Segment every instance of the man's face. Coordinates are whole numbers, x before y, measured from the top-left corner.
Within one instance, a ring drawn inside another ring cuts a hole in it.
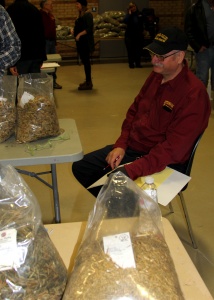
[[[132,5],[131,7],[130,5],[130,9],[131,13],[135,12],[137,8],[136,9],[136,5]]]
[[[153,66],[153,70],[157,73],[164,75],[173,75],[177,70],[179,64],[180,58],[179,53],[180,55],[180,51],[178,51],[174,50],[162,56],[160,56],[150,53],[151,57],[151,61]]]
[[[51,12],[53,9],[53,5],[51,0],[47,0],[44,5],[44,7],[47,11]]]
[[[78,2],[76,2],[76,7],[78,11],[81,11],[82,9],[82,5]]]

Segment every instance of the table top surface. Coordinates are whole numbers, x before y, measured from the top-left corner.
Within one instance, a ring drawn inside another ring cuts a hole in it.
[[[184,296],[188,300],[193,300],[198,299],[209,300],[213,299],[205,284],[199,274],[178,237],[173,228],[167,219],[163,218],[163,223],[164,235],[165,239],[170,251]],[[71,271],[73,267],[75,258],[78,252],[78,249],[84,234],[87,223],[85,222],[74,222],[76,223],[71,223],[49,224],[45,226],[48,231],[50,237],[61,256],[65,264],[69,271]]]
[[[43,73],[54,73],[55,72],[55,68],[48,68],[50,67],[46,68],[47,67],[41,69],[42,74]]]
[[[47,62],[58,62],[62,60],[62,58],[60,54],[47,54]]]
[[[72,119],[59,119],[59,124],[60,128],[64,130],[61,136],[54,138],[41,139],[27,144],[21,144],[17,143],[14,136],[2,143],[0,143],[0,163],[3,165],[10,164],[14,166],[25,166],[45,164],[55,164],[59,163],[72,162],[80,160],[83,156],[83,152],[76,125],[75,121]],[[32,156],[28,151],[28,145],[31,149],[35,147],[41,146],[41,150],[33,151]],[[60,137],[64,137],[67,139],[60,139]]]

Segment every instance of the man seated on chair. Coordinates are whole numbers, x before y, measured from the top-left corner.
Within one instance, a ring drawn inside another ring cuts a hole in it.
[[[128,110],[126,117],[122,125],[121,134],[114,145],[109,145],[101,149],[85,155],[83,159],[74,163],[72,167],[73,173],[77,180],[86,188],[95,182],[104,175],[112,170],[122,171],[126,175],[134,180],[141,176],[146,176],[163,170],[167,165],[181,172],[184,171],[188,160],[195,142],[198,137],[207,127],[211,109],[209,97],[205,87],[201,81],[189,70],[185,58],[185,54],[188,44],[185,33],[181,30],[175,27],[169,27],[161,30],[155,37],[153,42],[145,47],[150,53],[153,70],[147,79],[133,103]],[[96,197],[101,187],[88,190]],[[118,166],[122,164],[128,164],[124,166]]]

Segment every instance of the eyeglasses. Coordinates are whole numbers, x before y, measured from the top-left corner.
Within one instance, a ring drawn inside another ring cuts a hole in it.
[[[167,58],[176,54],[179,52],[181,52],[179,51],[181,50],[177,51],[171,54],[167,55],[158,55],[151,52],[149,53],[151,57],[152,59],[155,55],[157,59],[162,62]]]

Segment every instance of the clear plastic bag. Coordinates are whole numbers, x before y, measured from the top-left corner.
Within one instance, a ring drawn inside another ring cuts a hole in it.
[[[67,270],[61,258],[49,237],[48,234],[41,221],[41,214],[39,206],[35,197],[21,177],[13,167],[9,165],[5,167],[0,165],[0,299],[9,300],[15,300],[19,299],[24,300],[61,300],[64,291],[67,279]]]
[[[161,213],[157,203],[156,203],[130,179],[119,171],[110,177],[101,190],[97,198],[94,208],[89,217],[85,234],[77,255],[73,269],[70,275],[63,299],[64,300],[92,300],[96,299],[109,300],[117,300],[124,299],[129,300],[152,299],[164,300],[169,299],[184,299],[179,284],[177,276],[169,250],[162,233]]]
[[[0,142],[3,142],[13,135],[15,131],[16,117],[15,100],[16,102],[17,81],[17,77],[15,76],[9,76],[6,75],[1,78],[0,79]]]
[[[33,141],[37,140],[41,138],[45,138],[54,136],[58,136],[61,132],[59,126],[53,94],[53,77],[45,73],[33,74],[27,74],[19,76],[18,96],[17,113],[17,119],[16,138],[17,142],[24,143]]]

